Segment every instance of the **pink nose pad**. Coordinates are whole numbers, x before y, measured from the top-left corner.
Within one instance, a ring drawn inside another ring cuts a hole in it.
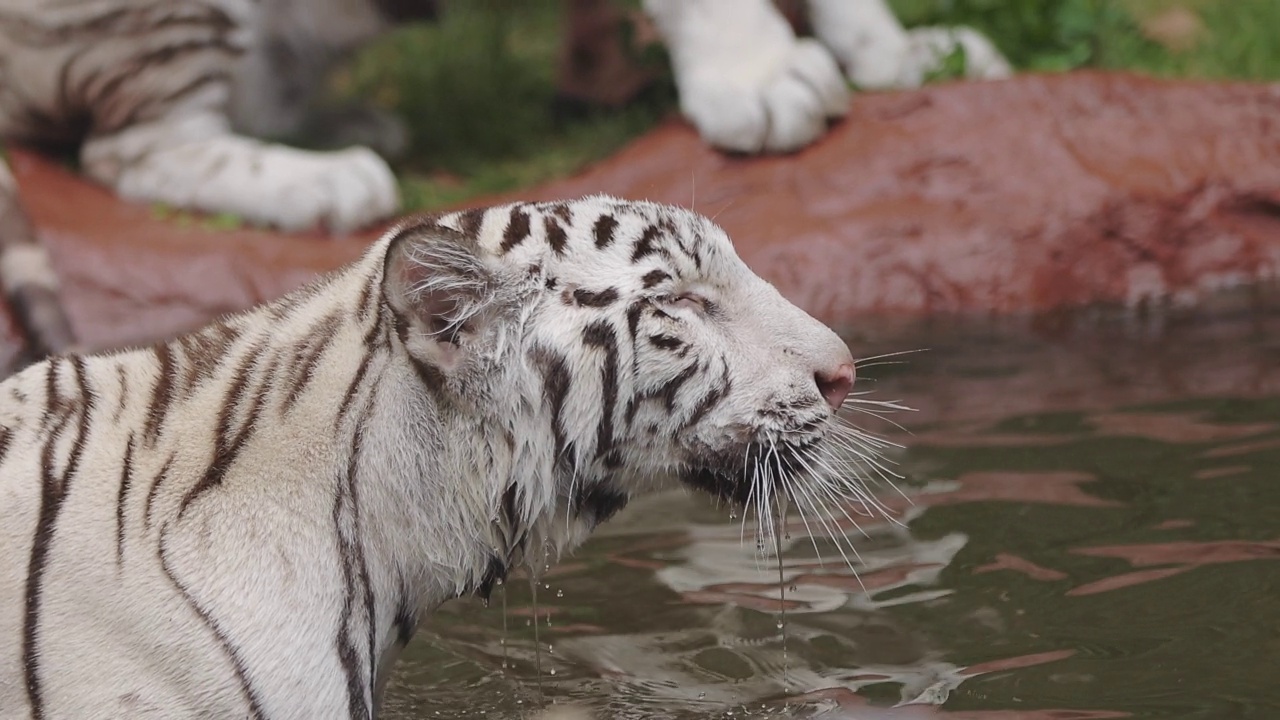
[[[845,400],[852,389],[855,377],[854,365],[846,363],[841,365],[832,372],[815,372],[815,381],[820,392],[828,404],[835,410],[839,410]]]

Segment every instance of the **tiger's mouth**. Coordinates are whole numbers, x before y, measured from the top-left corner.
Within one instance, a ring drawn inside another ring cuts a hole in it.
[[[821,438],[808,438],[803,441],[770,443],[752,442],[735,452],[724,451],[700,457],[681,475],[680,480],[687,486],[726,502],[745,507],[763,490],[770,495],[773,488],[784,487],[797,479],[802,479],[811,472],[809,457],[817,446],[822,442]]]

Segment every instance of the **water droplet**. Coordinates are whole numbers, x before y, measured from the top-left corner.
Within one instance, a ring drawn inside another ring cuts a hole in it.
[[[705,699],[707,693],[703,692],[699,692],[698,695],[698,699]]]
[[[784,623],[780,621],[776,623],[776,628],[780,630],[784,630]]]
[[[526,619],[526,626],[531,626],[532,624],[532,620],[530,619]]]
[[[544,583],[544,589],[549,589],[550,587],[549,583]]]
[[[733,520],[737,519],[737,514],[733,512],[729,512],[729,520]]]
[[[561,599],[564,595],[563,590],[557,590],[556,597]]]
[[[553,668],[549,670],[549,674],[552,676],[555,676],[557,671],[555,671],[557,670]]]
[[[547,646],[548,654],[554,654],[554,648],[551,644]]]

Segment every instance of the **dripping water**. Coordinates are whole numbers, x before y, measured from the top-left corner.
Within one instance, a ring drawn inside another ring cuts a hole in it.
[[[503,580],[499,579],[497,582],[501,589],[501,601],[502,629],[501,642],[503,658],[502,661],[502,668],[504,672],[509,668],[508,649],[508,628],[507,605],[507,591]]]
[[[774,531],[775,548],[779,588],[779,617],[777,625],[780,634],[782,655],[782,679],[784,690],[790,692],[789,676],[789,661],[787,649],[786,618],[786,587],[783,564],[783,535],[786,525],[787,504],[788,496],[785,491],[778,493],[777,502],[778,523]]]
[[[544,544],[543,573],[538,573],[532,562],[529,568],[532,609],[532,623],[534,634],[535,656],[535,671],[537,678],[538,695],[540,704],[545,704],[541,663],[541,649],[539,624],[538,584],[543,576],[550,571],[550,547]],[[550,625],[550,617],[548,612],[548,625]],[[546,588],[551,587],[547,583]]]

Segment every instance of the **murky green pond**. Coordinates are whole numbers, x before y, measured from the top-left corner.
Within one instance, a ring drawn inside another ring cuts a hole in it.
[[[813,543],[797,515],[783,553],[786,615],[785,648],[778,628],[779,586],[776,559],[760,556],[741,520],[697,497],[676,492],[636,502],[538,585],[535,604],[528,581],[512,580],[487,608],[477,601],[452,602],[430,619],[399,665],[386,710],[394,718],[518,718],[551,701],[584,704],[603,718],[748,718],[1081,720],[1099,718],[1280,718],[1280,312],[1225,309],[1210,319],[1075,320],[1024,328],[939,323],[908,340],[850,334],[856,355],[928,346],[906,364],[865,368],[859,388],[913,405],[919,412],[892,416],[911,432],[860,420],[906,447],[893,457],[905,479],[881,497],[902,524],[870,519],[856,536],[855,578],[821,527]]]

